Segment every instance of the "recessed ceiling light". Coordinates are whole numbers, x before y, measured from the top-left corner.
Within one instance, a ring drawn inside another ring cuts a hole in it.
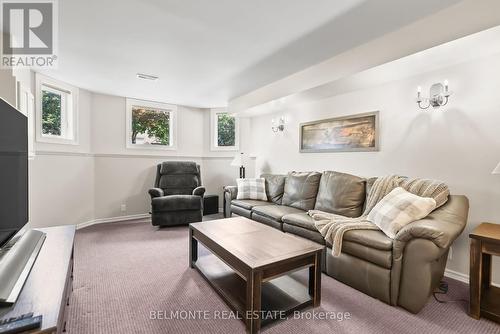
[[[137,73],[137,78],[142,79],[156,81],[154,80],[158,80],[158,77],[153,75],[150,75],[142,73]]]

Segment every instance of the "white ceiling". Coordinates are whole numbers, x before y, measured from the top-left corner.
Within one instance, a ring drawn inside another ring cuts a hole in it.
[[[451,41],[419,52],[357,73],[325,84],[255,106],[239,113],[240,116],[249,117],[271,113],[282,112],[292,107],[301,108],[302,104],[320,100],[358,90],[366,89],[391,82],[453,66],[481,58],[485,58],[496,55],[500,55],[500,25],[492,28]],[[432,78],[441,81],[448,78]],[[452,88],[457,83],[449,82]],[[423,95],[429,94],[424,89]]]
[[[103,93],[201,107],[225,106],[229,100],[315,64],[458,2],[458,0],[284,0],[86,0],[59,0],[59,68],[44,73],[85,89]],[[138,72],[160,76],[158,81],[146,81],[135,78]]]

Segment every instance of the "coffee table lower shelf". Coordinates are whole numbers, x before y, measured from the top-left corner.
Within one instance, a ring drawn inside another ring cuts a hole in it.
[[[312,306],[313,302],[308,292],[308,287],[288,274],[266,282],[262,284],[261,307],[261,325],[265,325],[276,320],[282,319],[294,311],[308,306]],[[227,265],[213,254],[200,256],[195,263],[195,267],[214,289],[235,312],[239,319],[245,322],[246,282]]]

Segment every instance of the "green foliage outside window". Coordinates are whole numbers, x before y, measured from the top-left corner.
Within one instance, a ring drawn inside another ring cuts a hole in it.
[[[140,134],[145,135],[151,139],[153,139],[152,144],[170,146],[170,112],[161,110],[133,107],[132,110],[132,143],[136,145],[137,137]]]
[[[218,146],[235,146],[235,117],[230,115],[226,113],[222,113],[217,115],[217,132],[218,136],[217,140],[218,142]]]
[[[42,134],[48,135],[61,136],[61,95],[57,94],[48,91],[42,90]]]

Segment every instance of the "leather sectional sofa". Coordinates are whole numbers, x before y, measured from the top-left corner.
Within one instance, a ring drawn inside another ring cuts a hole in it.
[[[447,203],[433,212],[426,218],[407,225],[392,240],[381,231],[367,230],[348,231],[344,236],[341,255],[335,258],[331,254],[331,247],[316,229],[312,218],[307,214],[308,210],[314,209],[356,218],[362,214],[367,193],[376,178],[368,179],[334,171],[321,172],[292,172],[287,175],[278,175],[264,174],[268,201],[244,200],[237,200],[237,186],[228,186],[224,188],[225,211],[228,218],[233,213],[316,242],[325,245],[324,255],[322,262],[323,272],[334,278],[390,305],[398,305],[413,313],[419,312],[443,277],[450,246],[463,230],[466,224],[468,213],[468,200],[465,196],[451,195]]]

